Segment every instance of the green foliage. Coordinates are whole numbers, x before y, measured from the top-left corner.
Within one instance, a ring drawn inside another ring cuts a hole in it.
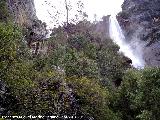
[[[3,81],[7,88],[7,92],[5,97],[3,97],[3,105],[0,104],[0,107],[5,108],[5,112],[4,115],[45,115],[43,116],[52,115],[60,116],[62,115],[75,116],[79,117],[83,116],[84,119],[89,119],[93,118],[97,120],[155,120],[160,119],[159,115],[160,113],[160,68],[146,68],[142,70],[132,69],[127,69],[131,66],[127,62],[127,58],[122,55],[123,54],[118,53],[119,47],[116,45],[109,39],[104,40],[101,36],[94,34],[92,28],[94,28],[91,23],[88,23],[83,26],[83,22],[72,26],[73,27],[67,37],[63,27],[60,27],[48,41],[46,44],[48,48],[47,53],[43,55],[39,54],[39,55],[32,56],[24,40],[20,29],[10,23],[0,23],[0,82]],[[123,79],[123,80],[119,87],[114,87],[114,81]],[[0,98],[3,96],[0,92]]]
[[[72,89],[75,96],[76,96],[77,100],[77,105],[79,105],[79,109],[84,113],[87,113],[88,116],[92,117],[97,120],[118,120],[118,117],[107,107],[109,103],[109,91],[105,88],[102,87],[99,82],[94,80],[83,77],[84,78],[77,78],[73,77],[71,78],[67,78],[67,82]]]
[[[70,30],[68,34],[68,39],[66,39],[66,42],[62,41],[65,36],[64,28],[60,27],[54,30],[54,31],[50,40],[49,46],[52,46],[48,49],[52,50],[50,52],[50,56],[52,63],[52,64],[60,66],[65,70],[67,76],[75,76],[80,77],[85,76],[91,78],[96,78],[101,80],[103,84],[108,83],[113,84],[112,82],[117,79],[122,78],[124,72],[129,66],[129,64],[125,64],[125,61],[124,56],[118,53],[119,47],[113,43],[110,39],[103,40],[103,36],[94,33],[94,25],[90,23],[85,21],[82,21],[75,25],[72,25],[74,24],[68,25],[68,29]]]
[[[124,60],[123,55],[117,53],[119,49],[119,47],[114,44],[110,39],[107,39],[103,44],[97,53],[97,59],[98,57],[97,61],[99,68],[101,78],[101,82],[102,80],[103,84],[108,85],[112,85],[113,83],[113,81],[118,80],[116,79],[122,78],[123,75],[126,69],[129,68],[129,64],[126,64],[125,66],[125,58]]]
[[[32,70],[31,69],[30,62],[23,59],[23,55],[18,54],[20,50],[20,40],[22,37],[21,32],[17,27],[10,23],[0,23],[0,65],[0,81],[3,81],[5,85],[6,84],[9,89],[10,93],[9,92],[9,97],[6,101],[6,103],[8,103],[8,106],[13,105],[13,106],[12,107],[8,107],[7,109],[12,110],[17,104],[14,105],[8,101],[10,101],[14,102],[10,99],[14,99],[14,101],[18,101],[23,98],[24,95],[25,97],[25,93],[31,88],[34,87],[34,83],[31,78],[32,73],[31,75]]]
[[[19,30],[14,26],[12,24],[0,23],[0,59],[1,57],[0,64],[1,76],[3,76],[4,72],[10,67],[16,58],[16,52],[18,48],[18,44],[17,44],[20,37],[21,36]]]
[[[60,76],[62,76],[62,75],[58,73],[50,67],[47,61],[47,58],[38,57],[30,59],[28,48],[27,50],[25,43],[22,41],[21,32],[20,30],[11,24],[1,23],[0,22],[1,27],[0,28],[0,51],[0,58],[2,58],[0,62],[0,69],[1,71],[0,76],[0,80],[2,80],[7,86],[10,92],[9,93],[10,95],[5,99],[3,107],[6,103],[8,103],[5,108],[8,112],[9,113],[4,113],[4,115],[46,115],[50,113],[57,113],[57,115],[60,111],[56,106],[60,105],[59,104],[59,94],[62,92],[59,90],[61,85],[60,84],[62,80]],[[14,99],[13,103],[9,103],[10,99]]]
[[[111,106],[121,115],[122,119],[131,119],[136,120],[134,119],[147,120],[151,120],[149,119],[155,120],[159,119],[159,116],[160,110],[158,106],[160,106],[159,102],[160,98],[160,85],[159,87],[160,81],[159,83],[160,78],[159,73],[160,75],[160,69],[158,68],[146,68],[143,70],[131,70],[129,71],[125,74],[122,86],[119,88],[116,99],[113,104],[115,105]]]
[[[83,26],[83,24],[73,25],[72,33],[67,38],[63,27],[58,29],[56,33],[47,41],[48,52],[42,56],[41,54],[32,56],[24,40],[23,41],[22,31],[14,25],[7,23],[0,23],[0,57],[2,58],[0,61],[0,78],[6,85],[9,90],[9,94],[7,99],[5,98],[4,103],[7,107],[4,108],[8,111],[2,114],[7,115],[53,115],[67,115],[71,116],[74,115],[80,117],[81,115],[85,119],[89,119],[93,118],[97,120],[120,120],[126,117],[122,117],[129,108],[126,105],[125,110],[118,111],[121,101],[124,102],[125,94],[129,89],[129,95],[128,105],[134,102],[133,109],[138,109],[139,107],[136,101],[130,101],[135,98],[135,96],[131,96],[134,91],[129,83],[125,85],[129,85],[119,90],[114,90],[112,81],[118,78],[122,78],[125,71],[130,65],[125,64],[126,59],[122,55],[118,53],[119,47],[113,43],[109,38],[103,41],[101,37],[94,34],[90,23],[88,23]],[[144,118],[144,115],[148,112],[152,112],[147,109],[143,114],[136,114],[137,117]],[[132,79],[131,75],[130,77],[124,79]],[[112,83],[106,85],[102,83]],[[7,101],[8,105],[6,105],[5,101]],[[121,92],[121,90],[125,91]]]
[[[69,76],[75,76],[80,77],[84,76],[92,78],[93,76],[94,78],[97,77],[98,73],[98,70],[97,65],[95,60],[90,59],[86,57],[85,56],[83,52],[78,54],[77,52],[76,54],[76,51],[72,49],[68,49],[68,50],[65,56],[65,67],[66,75]]]

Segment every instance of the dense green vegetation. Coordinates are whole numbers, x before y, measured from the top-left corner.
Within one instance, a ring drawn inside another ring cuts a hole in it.
[[[133,120],[137,119],[138,120],[156,120],[160,119],[159,116],[160,108],[159,110],[160,90],[160,82],[159,84],[160,75],[159,77],[160,69],[158,68],[147,68],[143,70],[128,70],[125,75],[123,79],[123,83],[122,84],[118,89],[112,101],[113,103],[111,107],[112,108],[114,108],[114,111],[120,115],[122,119],[124,119],[129,120],[127,119]]]
[[[47,48],[47,52],[41,53],[35,55],[30,52],[30,48],[28,47],[21,29],[11,23],[5,22],[0,22],[0,92],[0,115],[21,115],[25,116],[34,115],[42,115],[47,116],[52,115],[61,116],[65,115],[78,117],[76,119],[80,119],[85,120],[94,118],[96,120],[159,120],[160,108],[160,68],[146,68],[142,70],[133,69],[128,62],[128,59],[118,52],[119,47],[112,42],[112,40],[99,35],[99,34],[94,31],[96,25],[85,20],[75,24],[71,24],[53,29],[53,32],[51,38],[47,39],[43,45]]]

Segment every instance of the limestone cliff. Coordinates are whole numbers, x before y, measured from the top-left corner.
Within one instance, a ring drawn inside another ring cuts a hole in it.
[[[160,1],[156,0],[124,0],[124,2],[122,6],[122,12],[120,12],[117,16],[117,18],[124,32],[126,38],[128,42],[132,43],[134,41],[138,42],[140,44],[136,44],[136,47],[143,47],[141,53],[142,54],[145,61],[148,66],[160,66],[160,11]]]
[[[26,36],[26,39],[30,45],[31,41],[32,42],[44,40],[47,33],[46,26],[46,24],[39,20],[38,19],[36,15],[35,5],[34,4],[34,0],[2,0],[4,1],[8,11],[8,13],[13,21],[15,23],[22,27],[24,30],[24,36]],[[3,19],[7,17],[7,16],[3,18],[1,19]]]
[[[26,24],[30,25],[31,24],[33,20],[37,20],[36,12],[34,4],[34,0],[7,0],[7,4],[10,12],[14,18],[14,21],[17,23],[21,25],[28,25]]]

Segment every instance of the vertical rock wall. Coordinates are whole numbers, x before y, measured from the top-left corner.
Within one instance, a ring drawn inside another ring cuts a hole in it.
[[[143,49],[144,50],[140,51],[145,61],[147,66],[160,66],[160,22],[160,1],[158,0],[124,0],[124,2],[122,6],[122,12],[120,12],[117,16],[119,22],[124,32],[127,41],[131,43],[136,41],[139,44],[136,44],[136,47],[143,47]]]
[[[46,36],[47,32],[46,28],[46,24],[39,20],[38,19],[36,15],[36,11],[34,3],[34,0],[6,0],[6,5],[7,3],[8,10],[10,14],[13,19],[14,23],[15,23],[24,28],[25,32],[26,39],[28,42],[29,45],[31,42],[40,41],[44,40]]]
[[[7,0],[7,4],[10,12],[13,17],[15,22],[21,25],[31,25],[31,24],[33,20],[37,20],[36,12],[34,4],[34,0]]]

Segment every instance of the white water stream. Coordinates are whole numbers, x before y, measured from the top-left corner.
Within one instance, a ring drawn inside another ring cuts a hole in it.
[[[115,15],[113,16],[111,16],[110,19],[110,34],[111,38],[115,41],[114,42],[120,46],[120,53],[121,51],[124,55],[132,60],[132,65],[137,68],[142,68],[144,67],[144,63],[143,60],[138,54],[141,54],[139,50],[139,53],[138,53],[136,49],[135,50],[131,48],[131,46],[124,41],[126,41],[122,30],[117,20]]]

